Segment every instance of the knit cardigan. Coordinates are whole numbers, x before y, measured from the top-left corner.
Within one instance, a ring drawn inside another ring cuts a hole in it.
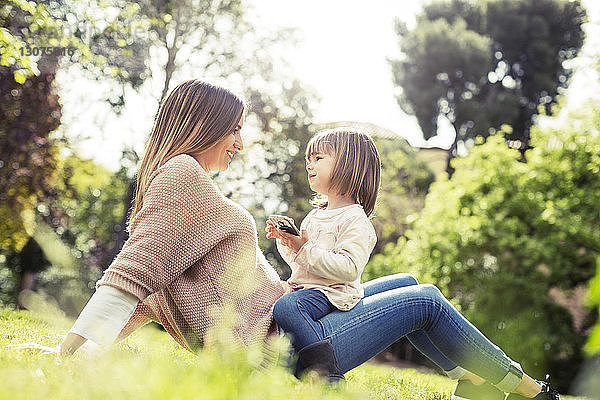
[[[170,335],[185,348],[192,350],[204,344],[211,328],[226,328],[225,321],[230,321],[229,334],[224,340],[235,341],[245,345],[264,339],[272,323],[272,306],[284,293],[284,285],[275,271],[268,263],[258,248],[256,226],[252,217],[245,209],[225,197],[195,159],[188,155],[178,155],[168,161],[151,175],[141,208],[131,222],[129,239],[97,284],[112,286],[132,294],[141,301],[119,336],[118,340],[125,337],[138,327],[152,320],[162,324]]]

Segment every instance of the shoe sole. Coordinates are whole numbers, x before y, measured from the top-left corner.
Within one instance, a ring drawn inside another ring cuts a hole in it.
[[[459,396],[453,394],[452,396],[451,394],[450,400],[474,400],[474,398],[466,398]],[[504,398],[503,396],[503,399],[506,398],[506,394]]]

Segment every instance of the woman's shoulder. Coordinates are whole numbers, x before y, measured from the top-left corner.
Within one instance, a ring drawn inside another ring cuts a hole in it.
[[[151,176],[148,184],[147,195],[153,198],[159,198],[172,197],[173,199],[180,199],[189,197],[220,198],[218,189],[212,180],[196,160],[192,157],[186,154],[182,154],[171,158],[156,170]]]
[[[187,154],[181,154],[171,158],[162,165],[159,169],[161,169],[165,172],[178,173],[186,172],[193,173],[200,173],[204,172],[204,175],[207,175],[203,168],[200,165],[193,157]]]
[[[181,154],[171,158],[167,161],[155,171],[151,178],[151,181],[159,181],[168,184],[176,184],[197,185],[203,182],[212,182],[209,176],[195,159],[189,155],[185,154]]]

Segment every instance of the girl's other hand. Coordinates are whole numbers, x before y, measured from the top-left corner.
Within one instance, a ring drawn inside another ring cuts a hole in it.
[[[308,235],[306,230],[302,229],[300,237],[277,229],[279,236],[280,241],[281,239],[281,244],[287,247],[295,253],[297,253],[300,249],[308,240]]]

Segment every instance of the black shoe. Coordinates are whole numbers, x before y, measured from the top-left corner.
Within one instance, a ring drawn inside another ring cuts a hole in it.
[[[476,385],[467,380],[459,380],[455,389],[451,397],[451,400],[504,400],[506,394],[489,383],[487,382],[481,385]]]
[[[294,375],[299,379],[305,373],[309,371],[316,371],[324,378],[333,383],[345,380],[343,373],[338,366],[333,347],[329,340],[324,340],[305,347],[298,352],[298,359]]]
[[[549,380],[549,375],[546,375],[545,380],[541,381],[539,380],[535,380],[542,388],[541,392],[536,396],[533,399],[538,400],[560,400],[559,392],[555,389],[551,387]],[[531,399],[517,394],[512,393],[507,396],[506,400],[527,400]]]

